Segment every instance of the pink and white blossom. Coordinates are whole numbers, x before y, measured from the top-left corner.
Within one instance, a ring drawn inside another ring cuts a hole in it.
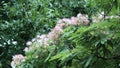
[[[28,46],[32,44],[31,40],[30,42],[29,40],[26,44],[27,46],[28,44]]]
[[[59,20],[56,25],[51,31],[52,32],[47,33],[49,34],[37,35],[35,39],[34,37],[31,41],[29,41],[25,44],[30,45],[32,45],[33,43],[37,44],[35,46],[35,48],[39,48],[41,46],[45,47],[45,48],[51,44],[52,43],[56,42],[59,38],[65,27],[73,25],[82,25],[80,24],[88,25],[89,23],[88,16],[87,15],[83,15],[80,13],[76,16],[78,17],[71,17],[70,19],[68,18],[64,18]],[[13,56],[13,61],[11,62],[11,66],[14,67],[15,67],[20,64],[21,64],[21,62],[26,58],[22,55],[20,54],[16,54],[18,55]],[[32,47],[30,46],[28,47],[27,47],[23,50],[26,52],[32,49]]]
[[[13,61],[12,60],[11,65],[13,68],[21,64],[25,59],[25,57],[24,56],[20,54],[15,54],[17,55],[14,55],[12,59]]]

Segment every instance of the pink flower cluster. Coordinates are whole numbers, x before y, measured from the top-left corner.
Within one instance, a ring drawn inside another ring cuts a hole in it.
[[[23,55],[19,54],[15,55],[14,55],[12,59],[13,61],[11,63],[12,68],[14,68],[19,65],[21,64],[21,63],[25,58]]]
[[[73,25],[82,25],[80,24],[85,25],[89,25],[90,24],[88,18],[88,16],[87,15],[83,15],[80,13],[76,16],[78,17],[65,18],[58,20],[57,24],[56,25],[52,30],[50,30],[52,31],[47,34],[39,35],[38,34],[36,38],[32,39],[32,41],[28,41],[27,44],[28,45],[32,45],[32,43],[37,42],[38,44],[36,47],[42,46],[45,47],[49,46],[52,41],[52,43],[56,41],[57,41],[59,37],[63,31],[65,27]],[[33,48],[27,47],[23,50],[26,52],[30,50],[31,49]]]
[[[56,25],[51,31],[52,32],[47,33],[49,34],[37,35],[37,37],[32,39],[33,40],[26,42],[28,43],[25,43],[30,47],[27,47],[23,50],[26,52],[34,48],[31,48],[33,47],[28,45],[31,45],[35,43],[39,44],[34,46],[35,47],[37,48],[41,46],[46,47],[50,45],[52,43],[57,41],[64,29],[66,27],[73,25],[81,25],[81,24],[85,25],[89,25],[90,24],[88,18],[88,16],[86,15],[78,14],[77,17],[65,18],[59,20]],[[25,59],[24,58],[22,55],[16,55],[13,57],[13,61],[11,63],[12,67],[14,65],[15,66],[19,64],[20,64],[21,60]]]
[[[49,46],[50,42],[49,44],[50,40],[52,42],[57,41],[57,40],[62,32],[63,32],[63,29],[68,26],[75,25],[81,25],[81,24],[85,25],[89,25],[90,24],[88,18],[88,16],[87,15],[83,15],[80,13],[76,16],[78,17],[64,18],[59,20],[56,25],[52,30],[50,30],[52,31],[45,35],[46,34],[44,34],[40,36],[38,35],[35,39],[34,37],[33,41],[30,42],[30,41],[26,44],[31,45],[36,39],[39,43],[39,45],[43,45],[46,46],[44,47]]]

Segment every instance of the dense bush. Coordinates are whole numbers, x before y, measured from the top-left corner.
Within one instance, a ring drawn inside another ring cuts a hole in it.
[[[55,66],[60,67],[58,66],[57,65],[55,60],[55,63],[50,62],[47,60],[52,56],[52,52],[51,55],[49,57],[48,56],[52,49],[54,52],[53,48],[54,50],[54,45],[56,45],[57,41],[58,40],[60,36],[63,31],[64,28],[72,25],[76,26],[81,25],[89,25],[89,21],[87,16],[86,15],[78,14],[77,17],[72,17],[71,19],[65,18],[62,19],[58,21],[58,22],[53,30],[47,34],[44,34],[40,36],[36,36],[38,37],[32,39],[32,40],[28,42],[30,46],[31,43],[33,45],[25,48],[26,56],[23,60],[23,56],[19,55],[21,54],[16,55],[13,57],[13,61],[11,62],[11,66],[14,67],[16,67],[20,65],[22,61],[24,61],[23,65],[19,66],[23,68],[28,67],[34,68],[45,67],[45,68],[48,67],[56,68],[57,67]],[[49,48],[48,47],[50,46],[53,46]],[[49,58],[47,59],[46,59],[47,57]],[[45,65],[47,64],[48,66]],[[46,60],[45,62],[45,58]],[[47,49],[48,48],[48,51]],[[22,57],[19,57],[20,56]]]
[[[120,27],[119,22],[120,22],[119,19],[111,19],[113,20],[106,21],[102,21],[98,23],[95,23],[88,27],[89,26],[71,26],[65,29],[63,34],[59,39],[56,44],[51,44],[51,46],[43,47],[46,45],[40,46],[41,45],[37,43],[37,41],[33,43],[30,49],[26,53],[25,61],[24,59],[23,62],[18,68],[40,68],[38,67],[47,68],[97,68],[119,68],[120,58],[119,50],[120,46],[119,41],[120,43],[119,34],[120,34],[119,29],[120,31],[119,25]]]
[[[118,0],[103,0],[105,1],[97,0],[67,0],[34,0],[36,1],[30,0],[3,0],[1,1],[0,2],[0,59],[0,67],[5,68],[9,68],[10,66],[10,62],[13,55],[16,54],[20,53],[24,55],[23,49],[26,47],[26,42],[33,38],[34,37],[38,34],[40,35],[44,33],[45,34],[46,34],[53,28],[56,23],[58,19],[68,17],[75,16],[80,12],[84,14],[88,14],[89,17],[92,22],[92,16],[103,11],[105,14],[103,15],[105,19],[106,14],[107,15],[118,15],[120,12],[119,13],[120,5],[120,1]],[[18,65],[18,67],[23,68],[41,68],[39,67],[46,68],[77,68],[85,68],[89,67],[91,68],[102,67],[99,65],[103,65],[103,67],[102,68],[106,67],[110,68],[114,68],[119,67],[119,62],[120,64],[119,57],[119,47],[120,49],[119,40],[119,19],[109,19],[105,21],[100,21],[99,23],[95,24],[92,25],[88,27],[84,26],[71,26],[65,29],[63,35],[61,34],[62,35],[57,42],[50,44],[53,46],[49,46],[45,48],[43,47],[35,47],[40,45],[36,43],[31,44],[32,48],[29,52],[24,53],[26,55],[25,59],[21,65]],[[18,57],[22,57],[22,60],[24,57],[20,55],[17,55],[12,58]]]
[[[10,63],[12,56],[13,55],[19,53],[24,54],[23,50],[26,46],[26,42],[34,37],[38,34],[46,33],[51,30],[52,26],[53,28],[55,24],[58,19],[64,17],[68,17],[73,16],[80,12],[84,13],[88,13],[84,10],[80,10],[83,9],[85,9],[85,6],[84,6],[86,2],[83,0],[80,1],[76,0],[77,1],[69,0],[66,1],[62,0],[34,0],[36,1],[30,0],[1,0],[0,3],[0,59],[0,66],[2,66],[2,68],[8,68],[10,67]],[[77,9],[79,10],[76,10]]]
[[[76,29],[76,27],[70,27],[65,30],[65,35],[64,33],[60,40],[59,46],[57,46],[58,48],[58,53],[50,59],[57,60],[61,62],[59,64],[63,66],[61,67],[75,68],[79,68],[77,67],[84,68],[119,68],[120,58],[119,50],[120,46],[119,42],[120,42],[119,36],[120,34],[119,21],[120,23],[119,19],[113,19],[113,20],[101,22],[99,23],[93,24],[89,27],[80,27]],[[71,31],[72,30],[74,31]],[[62,40],[64,41],[61,41]]]

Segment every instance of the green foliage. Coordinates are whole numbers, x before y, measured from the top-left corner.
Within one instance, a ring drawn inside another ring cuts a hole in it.
[[[91,20],[92,15],[97,15],[95,14],[104,11],[106,16],[107,15],[118,15],[120,12],[119,13],[120,5],[120,1],[118,0],[66,0],[16,0],[3,0],[1,1],[0,2],[0,68],[10,68],[10,62],[13,55],[19,53],[24,54],[23,50],[26,46],[26,42],[34,37],[38,34],[48,33],[54,26],[59,18],[61,18],[75,16],[80,12],[83,14],[88,14]],[[32,46],[31,50],[25,53],[26,57],[25,61],[17,68],[70,68],[118,68],[120,64],[120,43],[119,45],[120,39],[120,28],[119,19],[109,19],[111,20],[102,21],[98,23],[95,23],[88,27],[84,26],[71,26],[65,29],[63,34],[60,38],[56,44],[46,47],[47,48],[41,47],[37,47],[39,44],[35,42]]]
[[[0,59],[1,57],[0,61],[2,64],[3,68],[9,68],[10,66],[10,62],[13,55],[19,53],[24,54],[23,50],[26,46],[26,42],[36,36],[36,34],[41,34],[46,33],[51,30],[52,26],[53,28],[56,22],[59,18],[68,17],[74,16],[80,12],[85,13],[86,11],[81,9],[85,8],[84,6],[86,2],[83,0],[79,1],[79,0],[74,1],[72,0],[65,0],[67,1],[61,0],[34,0],[36,1],[30,0],[1,0],[0,3]],[[77,9],[79,10],[76,10]]]
[[[63,35],[59,38],[58,42],[54,45],[49,46],[45,48],[43,47],[36,47],[40,44],[34,43],[32,46],[32,50],[26,52],[26,57],[25,61],[17,68],[30,68],[28,67],[35,68],[40,68],[38,67],[47,68],[119,68],[120,59],[120,55],[119,52],[120,46],[119,41],[120,43],[120,36],[119,38],[120,32],[120,30],[119,25],[120,27],[119,21],[120,23],[119,19],[110,19],[112,20],[107,20],[99,22],[100,23],[95,23],[90,26],[71,26],[65,29]]]
[[[64,66],[68,66],[68,68],[74,67],[75,68],[76,65],[81,65],[80,68],[97,68],[95,67],[104,68],[114,68],[119,67],[120,59],[119,61],[120,57],[119,51],[118,51],[120,46],[119,42],[120,42],[119,36],[120,34],[120,30],[119,25],[120,27],[119,21],[120,23],[119,19],[112,19],[114,20],[105,21],[98,23],[93,24],[89,27],[81,27],[75,29],[77,30],[72,30],[75,32],[71,32],[71,29],[69,27],[66,29],[64,29],[68,31],[66,32],[65,30],[65,34],[61,37],[59,44],[60,43],[59,45],[63,47],[61,49],[57,44],[58,50],[62,50],[56,54],[56,55],[51,58],[51,60],[60,60],[60,63],[58,63],[63,65],[60,65],[64,68]],[[74,60],[77,60],[78,63],[74,65],[71,65]],[[63,40],[65,41],[60,41]],[[65,49],[62,49],[63,48]]]
[[[94,23],[89,26],[70,26],[65,29],[64,32],[59,39],[56,44],[46,47],[47,48],[41,47],[35,47],[39,45],[40,44],[34,43],[32,46],[32,50],[26,52],[26,57],[25,61],[17,68],[30,68],[28,67],[35,68],[41,68],[39,67],[46,68],[119,68],[120,60],[119,61],[120,57],[120,43],[119,45],[120,39],[120,30],[119,26],[120,26],[119,22],[120,22],[119,18],[117,19],[113,19],[115,18],[106,20],[96,23]],[[80,4],[81,3],[85,5],[82,5],[85,10],[81,11],[80,9],[80,12],[86,13],[90,16],[94,15],[96,13],[100,13],[98,12],[104,11],[106,15],[117,15],[119,12],[119,1],[117,0],[110,0],[108,3],[108,0],[103,1],[103,2],[100,0],[97,1],[93,0],[87,0],[86,5],[84,0],[83,3],[81,0]],[[60,3],[56,4],[54,5],[56,5],[60,7],[62,3],[63,6],[68,5],[65,7],[70,8],[71,8],[73,9],[69,11],[75,11],[74,8],[77,9],[81,5],[74,4],[75,3],[79,1],[62,1],[56,0]],[[58,12],[63,11],[63,13],[66,13],[65,9],[67,9],[64,7],[61,8],[65,10],[57,9],[56,11]],[[59,15],[63,17],[67,17],[69,16],[65,16]],[[109,7],[111,7],[107,10],[105,9]],[[70,16],[73,14],[69,14]],[[51,3],[53,4],[55,3]],[[73,7],[73,3],[74,5]],[[72,7],[71,6],[72,4]]]
[[[94,68],[92,67],[97,68],[93,66],[95,65],[94,63],[98,64],[99,65],[101,65],[101,63],[99,64],[99,61],[106,62],[102,65],[105,67],[99,67],[102,68],[107,67],[107,63],[109,65],[109,62],[113,62],[114,63],[110,63],[111,67],[109,68],[113,68],[118,67],[117,63],[118,65],[120,61],[115,59],[119,59],[119,56],[118,51],[119,53],[118,49],[117,51],[115,50],[119,48],[120,45],[119,44],[120,40],[119,33],[120,28],[119,27],[120,25],[117,23],[119,23],[119,19],[114,19],[116,20],[112,20],[99,23],[95,24],[93,24],[89,27],[86,27],[80,28],[75,32],[72,34],[71,33],[71,37],[69,39],[73,41],[75,44],[76,42],[76,46],[82,45],[83,46],[86,48],[88,48],[88,51],[90,48],[90,54],[86,56],[89,56],[88,60],[85,63],[85,67],[89,67]],[[116,55],[114,54],[117,53]]]

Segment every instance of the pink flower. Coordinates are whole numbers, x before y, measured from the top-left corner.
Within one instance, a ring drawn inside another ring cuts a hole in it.
[[[48,37],[50,40],[51,41],[56,41],[58,39],[59,35],[59,34],[54,33],[56,32],[50,31],[52,32],[48,33]]]
[[[39,45],[49,46],[49,39],[46,34],[44,34],[40,36],[37,40],[38,43],[41,43]]]
[[[77,22],[80,26],[80,24],[89,25],[90,24],[88,18],[88,16],[86,15],[80,15],[78,14],[77,16],[78,22]]]
[[[11,62],[11,66],[14,67],[15,67],[21,64],[22,62],[25,58],[23,55],[19,54],[15,55],[14,55],[12,59],[14,61]]]
[[[64,23],[57,23],[56,26],[61,28],[62,30],[64,28],[66,24]]]
[[[49,38],[45,38],[43,42],[44,47],[45,47],[49,46],[50,42],[50,39]]]
[[[40,36],[40,39],[43,39],[47,37],[47,36],[48,35],[44,34]]]
[[[59,34],[63,32],[63,29],[58,25],[56,25],[54,29],[51,31],[57,34]]]
[[[71,17],[71,23],[72,21],[71,25],[78,25],[77,22],[77,18],[75,17]]]
[[[26,44],[27,46],[28,44],[28,46],[32,44],[31,40],[30,42],[29,40]]]
[[[80,12],[78,15],[77,13],[77,18],[81,17],[82,15]]]
[[[62,21],[63,19],[64,23],[66,23],[66,26],[68,26],[72,24],[71,20],[67,18],[63,18]]]

